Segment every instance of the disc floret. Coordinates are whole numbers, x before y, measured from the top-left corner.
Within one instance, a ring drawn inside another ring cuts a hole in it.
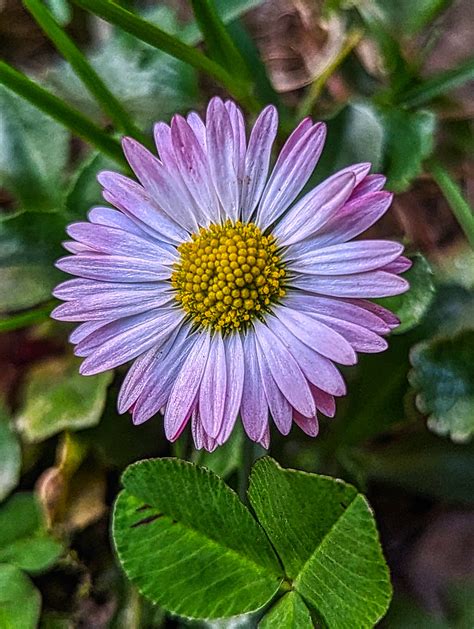
[[[277,250],[275,238],[271,235],[265,235],[254,223],[233,222],[228,220],[223,224],[212,224],[206,228],[202,228],[188,241],[179,246],[180,261],[175,265],[171,280],[177,300],[196,323],[213,330],[227,332],[243,328],[255,317],[262,318],[272,304],[285,294],[285,279],[286,273]]]

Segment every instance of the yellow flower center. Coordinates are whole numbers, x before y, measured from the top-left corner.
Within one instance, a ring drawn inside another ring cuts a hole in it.
[[[261,318],[272,304],[285,294],[284,286],[286,273],[282,265],[273,236],[265,236],[255,224],[227,221],[223,225],[213,224],[192,235],[192,239],[179,246],[180,260],[175,264],[171,279],[172,285],[176,292],[176,298],[187,313],[200,325],[225,332],[229,332],[246,326],[255,317]]]

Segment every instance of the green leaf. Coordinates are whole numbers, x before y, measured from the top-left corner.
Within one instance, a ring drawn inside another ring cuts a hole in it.
[[[124,487],[116,502],[113,523],[113,535],[119,559],[127,575],[143,594],[172,613],[191,618],[214,619],[246,613],[262,608],[275,594],[281,584],[281,567],[264,533],[234,492],[212,472],[178,459],[156,459],[135,463],[127,469],[122,479]]]
[[[205,45],[209,55],[229,71],[231,71],[237,79],[246,81],[250,79],[249,71],[239,51],[224,25],[217,10],[214,0],[191,0],[192,7],[196,20],[204,38]]]
[[[66,218],[58,212],[21,212],[0,217],[0,311],[15,311],[31,307],[50,299],[52,287],[64,276],[53,265],[54,261],[64,253],[60,244],[65,235]]]
[[[0,626],[4,629],[35,629],[38,625],[40,615],[41,603],[41,597],[39,592],[28,577],[19,569],[14,566],[6,564],[0,564]]]
[[[449,435],[453,441],[461,443],[468,441],[474,434],[474,330],[465,330],[452,337],[441,337],[422,342],[413,348],[410,357],[413,368],[409,375],[410,383],[418,391],[416,400],[419,410],[428,416],[428,427],[439,435]]]
[[[470,58],[456,67],[434,75],[425,80],[420,84],[408,90],[400,95],[398,99],[401,104],[406,107],[417,107],[425,105],[434,99],[474,79],[474,59]]]
[[[8,563],[16,566],[26,571],[35,573],[43,571],[54,564],[62,552],[62,545],[48,534],[45,529],[41,511],[34,495],[29,493],[20,493],[12,496],[5,504],[0,507],[0,563]]]
[[[22,405],[16,417],[16,425],[26,441],[31,442],[41,441],[66,429],[78,430],[96,425],[100,419],[105,405],[107,389],[114,375],[111,371],[96,375],[85,377],[79,374],[80,360],[72,357],[51,358],[33,366],[27,374],[22,398]]]
[[[140,125],[145,128],[160,119],[166,119],[176,112],[184,112],[198,105],[199,99],[196,71],[186,64],[121,31],[117,30],[109,37],[101,48],[87,57],[95,70],[100,72],[107,87],[120,98],[121,103]],[[74,73],[67,64],[61,64],[48,74],[47,80],[57,94],[95,120],[101,120],[100,109]],[[176,35],[179,31],[179,26],[173,12],[166,7],[160,6],[150,14],[150,21],[159,24],[169,32]]]
[[[324,179],[339,169],[358,162],[371,162],[374,171],[378,170],[381,164],[383,144],[383,128],[378,113],[370,103],[361,101],[351,103],[345,107],[335,116],[327,121],[328,129],[328,140],[311,182],[311,185]]]
[[[431,154],[434,144],[434,136],[436,121],[435,115],[428,111],[411,112],[396,108],[386,108],[381,110],[385,131],[384,146],[385,162],[384,170],[388,180],[387,184],[390,189],[396,192],[402,192],[409,187],[413,179],[422,172],[422,163]]]
[[[2,149],[0,153],[0,185],[6,187],[21,203],[24,208],[36,210],[57,209],[60,203],[64,172],[69,152],[69,134],[62,126],[16,95],[0,85],[0,108],[2,112],[0,119],[0,136],[2,140]]]
[[[45,0],[45,2],[54,17],[57,22],[63,26],[66,26],[71,21],[72,17],[72,13],[71,8],[67,0]]]
[[[395,2],[392,0],[377,0],[376,5],[381,9],[384,22],[393,33],[408,36],[413,35],[429,23],[449,4],[449,0],[417,0],[414,2],[411,0],[398,0]]]
[[[259,624],[259,629],[312,629],[314,625],[312,621],[310,613],[304,602],[297,592],[292,591],[286,594],[274,605],[264,617]]]
[[[19,442],[15,433],[10,426],[8,417],[1,404],[0,406],[0,502],[14,489],[18,482],[20,474],[21,464],[21,450]]]
[[[433,273],[429,264],[426,259],[421,254],[417,254],[413,260],[413,266],[403,276],[410,284],[410,290],[402,295],[386,298],[377,301],[397,315],[401,322],[398,328],[393,331],[393,334],[400,334],[408,331],[418,325],[432,303],[435,292],[435,287],[433,281]]]
[[[353,487],[335,479],[282,468],[272,459],[265,457],[255,464],[250,478],[249,497],[252,506],[284,565],[287,577],[293,578],[293,587],[305,600],[315,607],[329,627],[371,627],[386,613],[391,597],[391,588],[388,570],[384,560],[373,515],[364,497]]]

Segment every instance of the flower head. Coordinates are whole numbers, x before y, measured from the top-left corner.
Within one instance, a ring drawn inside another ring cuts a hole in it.
[[[269,415],[283,435],[289,432],[293,421],[309,435],[318,433],[318,412],[333,417],[336,396],[345,395],[345,384],[335,364],[350,365],[357,361],[356,352],[380,352],[388,346],[382,337],[399,323],[394,315],[366,299],[402,293],[409,284],[398,275],[410,267],[400,244],[382,240],[351,241],[381,218],[391,203],[391,194],[382,190],[385,179],[380,175],[369,175],[370,164],[364,163],[345,168],[299,198],[321,154],[325,138],[325,126],[305,118],[286,141],[269,176],[271,152],[277,129],[277,113],[271,105],[261,112],[247,140],[243,116],[234,103],[215,98],[209,104],[205,122],[195,113],[174,117],[170,126],[160,122],[154,127],[159,159],[130,137],[123,140],[124,153],[140,183],[114,172],[99,173],[104,199],[116,208],[96,207],[89,212],[88,221],[69,225],[66,249],[74,255],[58,260],[57,267],[78,277],[60,284],[53,294],[66,302],[54,310],[55,319],[82,322],[71,335],[77,355],[85,358],[80,371],[87,376],[133,361],[117,400],[120,413],[130,409],[135,423],[143,423],[162,409],[167,438],[175,441],[190,420],[196,446],[212,450],[228,439],[239,415],[249,438],[269,447]]]

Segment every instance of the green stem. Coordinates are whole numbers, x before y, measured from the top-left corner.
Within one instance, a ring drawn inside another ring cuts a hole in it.
[[[73,3],[82,8],[121,28],[146,43],[182,61],[207,74],[227,89],[229,93],[251,111],[258,111],[259,105],[255,98],[250,94],[245,86],[218,64],[196,49],[184,43],[152,24],[108,0],[72,0]]]
[[[145,144],[148,140],[135,125],[131,118],[120,102],[108,88],[81,51],[57,23],[49,11],[40,0],[23,0],[23,4],[29,11],[57,49],[68,62],[90,93],[113,123],[117,129],[138,139]]]
[[[345,42],[338,54],[316,79],[312,83],[306,96],[303,100],[298,111],[298,117],[303,118],[311,113],[315,103],[319,97],[324,87],[328,80],[334,73],[354,48],[360,41],[363,35],[362,30],[354,30],[347,35]]]
[[[52,310],[57,303],[54,299],[48,302],[28,311],[3,318],[0,318],[0,332],[6,332],[26,327],[34,324],[41,323],[46,320],[47,320]]]
[[[473,250],[474,250],[474,215],[466,200],[465,200],[459,187],[444,168],[437,162],[437,161],[433,160],[429,163],[429,169],[434,179],[443,193]]]
[[[29,102],[68,128],[71,132],[85,140],[113,159],[122,166],[126,165],[122,150],[119,142],[104,131],[80,112],[71,107],[59,98],[4,62],[0,60],[0,83],[4,85]]]

